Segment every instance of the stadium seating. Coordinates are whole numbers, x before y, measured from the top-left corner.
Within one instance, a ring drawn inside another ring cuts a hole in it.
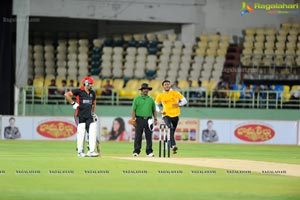
[[[259,66],[265,66],[270,67],[274,65],[277,66],[287,66],[292,67],[296,65],[297,36],[300,32],[298,28],[293,28],[293,27],[298,27],[297,23],[292,24],[290,23],[282,23],[281,27],[277,32],[275,28],[260,28],[248,29],[244,32],[246,32],[243,52],[242,57],[242,64],[246,66],[250,66],[254,65]],[[253,47],[251,43],[255,45]]]
[[[127,82],[125,87],[123,88],[125,89],[120,90],[119,95],[120,98],[132,99],[133,98],[138,94],[138,90],[132,90],[133,88],[136,89],[134,88],[139,88],[140,84],[139,86],[139,81],[134,79],[132,79]]]

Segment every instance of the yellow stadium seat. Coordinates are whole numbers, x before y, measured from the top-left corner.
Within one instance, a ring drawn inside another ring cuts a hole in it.
[[[266,28],[265,32],[266,34],[266,35],[270,36],[274,36],[276,33],[276,29],[274,28]]]
[[[132,79],[128,81],[124,89],[120,90],[119,95],[122,99],[122,97],[125,98],[133,98],[138,95],[138,90],[140,86],[139,83],[139,81],[134,79]]]
[[[100,87],[101,89],[96,91],[98,92],[97,95],[99,94],[100,96],[103,90],[105,84],[106,86],[106,82],[109,80],[111,85],[112,84],[113,86],[113,80],[108,78],[108,79],[103,79],[102,78]]]
[[[140,41],[144,39],[144,35],[142,34],[134,34],[133,37],[136,41]]]
[[[209,40],[218,42],[220,38],[220,36],[216,34],[212,34],[208,36],[209,38]]]
[[[102,79],[101,84],[101,88],[105,87],[103,86],[107,84],[105,83],[109,80],[111,85],[112,83],[113,85],[113,80],[111,79]]]
[[[162,42],[167,39],[167,38],[166,34],[162,33],[158,33],[157,36],[158,41],[161,42]]]
[[[296,90],[300,90],[300,85],[294,85],[292,86],[290,91]]]
[[[228,42],[229,44],[230,40],[230,36],[228,35],[221,35],[220,38],[222,42]]]
[[[217,80],[210,80],[208,84],[208,88],[209,90],[213,90],[216,86],[218,82]]]
[[[43,85],[45,86],[49,86],[52,79],[56,79],[53,77],[49,76],[45,78],[44,81]]]
[[[202,87],[206,88],[208,91],[209,87],[209,82],[206,80],[201,80],[202,82]]]
[[[152,80],[151,80],[149,84],[151,88],[152,86],[153,90],[161,89],[162,85],[161,87],[161,81],[154,79]]]
[[[288,92],[284,92],[284,90],[281,94],[281,99],[282,97],[283,102],[288,102],[290,100],[291,94]]]
[[[185,80],[178,80],[178,86],[183,90],[185,90],[188,86],[188,82]]]
[[[200,41],[208,41],[209,39],[208,35],[200,35],[199,39],[200,37]]]
[[[124,80],[122,79],[115,79],[113,82],[114,89],[122,89],[124,85]]]
[[[139,87],[142,83],[146,83],[149,84],[151,82],[147,79],[143,79],[139,80],[139,85],[138,83]]]
[[[199,41],[197,44],[198,48],[202,49],[200,48],[202,48],[206,49],[208,45],[208,42],[206,41]]]
[[[135,88],[140,87],[138,86],[139,82],[138,80],[132,79],[133,80],[129,80],[126,85],[126,88],[134,89]]]
[[[133,34],[127,34],[123,35],[123,37],[124,41],[128,41],[127,42],[131,41],[133,36],[131,35]]]
[[[288,92],[287,93],[290,92],[290,86],[288,85],[284,85],[283,88],[283,92],[286,92],[284,93]]]
[[[299,29],[300,28],[300,24],[296,22],[297,23],[294,23],[292,24],[292,28],[297,29]]]
[[[192,80],[192,87],[193,87],[197,88],[198,86],[198,81],[196,80]]]
[[[285,22],[281,24],[281,27],[284,29],[288,29],[292,27],[292,24],[289,22]]]
[[[177,34],[175,33],[169,33],[168,35],[167,33],[167,38],[168,40],[173,42],[176,41],[177,37]]]
[[[61,84],[62,80],[65,80],[63,78],[57,77],[56,80],[56,85],[57,87],[61,87],[62,86],[62,82]]]
[[[102,85],[102,80],[100,79],[94,79],[94,86],[93,86],[96,92],[96,95],[99,96],[101,95],[101,89],[100,88],[102,87],[101,83]]]
[[[195,50],[197,51],[195,52],[197,56],[205,56],[206,54],[206,49],[202,48],[201,49],[199,48]]]
[[[231,99],[234,101],[238,101],[240,97],[240,91],[232,91],[231,94]]]
[[[44,78],[40,77],[38,77],[33,80],[33,85],[35,88],[34,87],[35,91],[35,95],[41,98],[43,97],[44,93],[44,87],[43,89],[44,83]]]
[[[70,86],[71,82],[70,84],[70,81],[73,80],[74,84],[73,83],[74,87],[77,87],[78,81],[74,79],[68,79],[67,82],[67,86]]]
[[[162,92],[159,90],[153,90],[149,92],[149,96],[151,96],[155,101],[155,98]]]

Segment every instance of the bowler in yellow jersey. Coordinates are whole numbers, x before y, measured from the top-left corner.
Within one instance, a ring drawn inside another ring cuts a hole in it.
[[[180,112],[180,106],[184,106],[187,102],[186,98],[179,92],[171,89],[171,85],[169,80],[164,80],[162,83],[163,89],[164,87],[164,92],[163,92],[157,96],[155,101],[156,107],[156,111],[162,114],[163,116],[163,120],[170,130],[170,140],[171,144],[170,144],[173,151],[173,154],[176,154],[178,149],[174,136],[174,134],[178,124]],[[163,109],[161,110],[159,106],[162,105]]]

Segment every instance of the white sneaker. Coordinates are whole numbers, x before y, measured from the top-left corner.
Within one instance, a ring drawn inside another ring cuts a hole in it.
[[[135,153],[133,153],[133,157],[136,157],[140,154]]]
[[[92,152],[88,151],[87,156],[90,157],[95,157],[99,156],[99,153],[93,152],[95,151]]]
[[[152,153],[150,153],[146,156],[150,157],[154,157],[154,154]]]
[[[85,157],[87,155],[82,152],[78,152],[78,157]]]

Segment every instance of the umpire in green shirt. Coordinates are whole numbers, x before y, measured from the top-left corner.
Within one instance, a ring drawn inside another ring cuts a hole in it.
[[[133,101],[132,110],[132,121],[135,122],[135,136],[134,147],[133,156],[137,156],[140,154],[142,145],[142,137],[144,130],[145,132],[146,144],[146,152],[147,156],[152,157],[154,156],[152,147],[152,143],[153,121],[153,117],[155,126],[157,124],[156,109],[154,100],[148,94],[148,92],[152,90],[152,87],[149,87],[147,83],[143,83],[140,89],[138,90],[141,90],[141,95],[137,96]]]

